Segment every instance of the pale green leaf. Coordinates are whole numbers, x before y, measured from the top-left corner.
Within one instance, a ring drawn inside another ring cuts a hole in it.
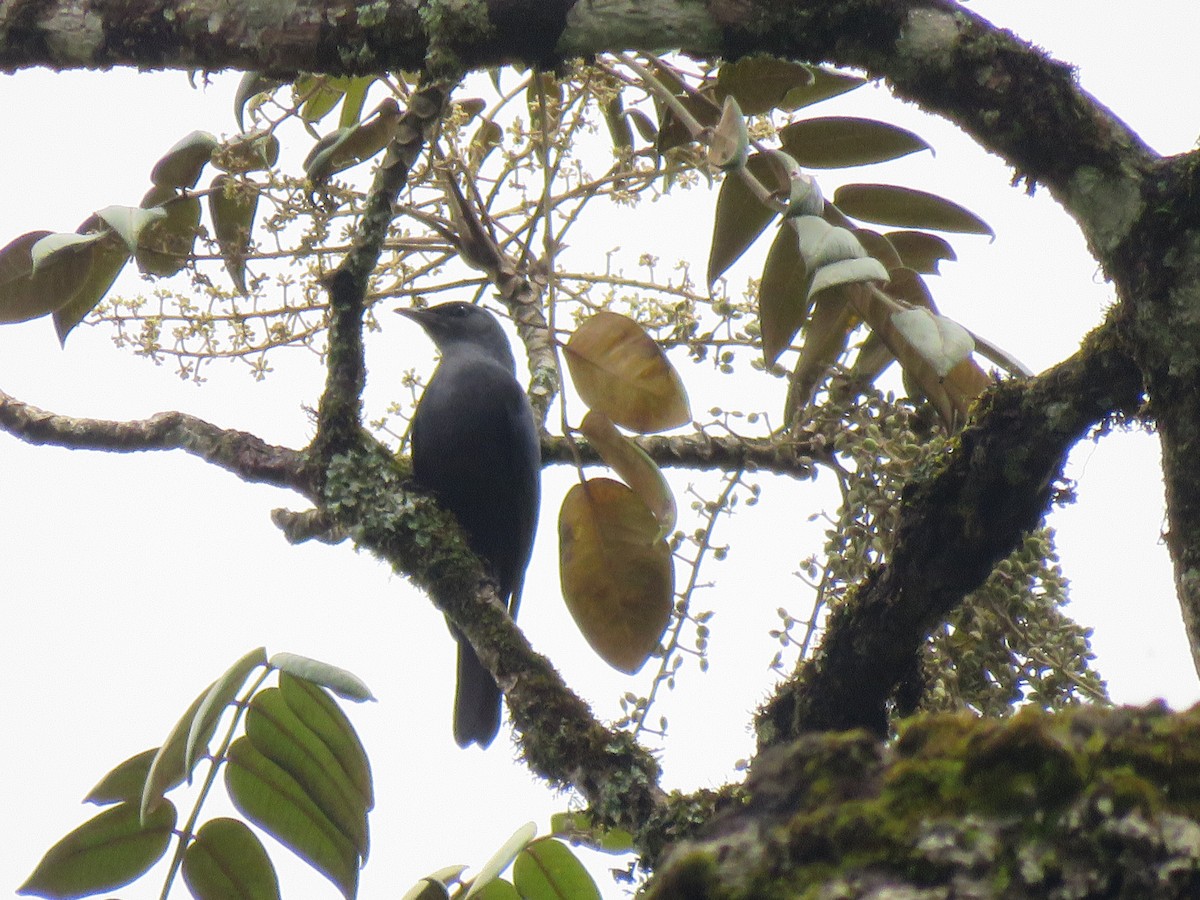
[[[968,358],[974,349],[974,342],[969,332],[959,324],[943,316],[935,314],[924,308],[916,308],[897,312],[892,315],[893,324],[910,345],[927,361],[938,375],[944,378],[960,362]]]
[[[493,855],[481,868],[478,874],[473,878],[471,886],[465,895],[464,900],[477,896],[484,886],[505,871],[521,851],[536,837],[537,832],[536,823],[529,822],[516,830],[513,834]]]
[[[828,289],[845,285],[870,281],[885,282],[889,279],[887,271],[877,259],[865,256],[857,259],[845,259],[825,265],[815,272],[809,289],[810,297]]]
[[[269,664],[279,670],[328,688],[340,697],[356,702],[362,702],[375,699],[363,681],[347,670],[307,657],[291,653],[281,652],[270,656]]]
[[[187,736],[183,761],[184,770],[189,773],[188,780],[190,784],[190,774],[201,753],[207,749],[207,743],[211,735],[210,727],[236,698],[254,669],[267,664],[265,648],[259,647],[247,653],[233,664],[223,675],[214,682],[204,696],[191,721]]]

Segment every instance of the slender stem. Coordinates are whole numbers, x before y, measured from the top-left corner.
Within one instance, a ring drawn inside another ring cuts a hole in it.
[[[235,712],[226,733],[216,754],[208,757],[211,764],[189,816],[182,829],[175,829],[179,841],[165,880],[159,900],[166,900],[190,842],[195,839],[195,827],[203,804],[207,798],[215,782],[217,774],[228,750],[241,719],[245,712],[249,698],[255,694],[274,669],[267,665],[242,700],[234,703]]]

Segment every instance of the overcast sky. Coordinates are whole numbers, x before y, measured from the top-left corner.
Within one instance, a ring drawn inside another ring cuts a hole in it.
[[[395,895],[422,873],[456,862],[477,864],[526,819],[544,823],[563,803],[513,762],[505,730],[490,751],[458,751],[449,736],[454,650],[438,614],[401,579],[350,547],[288,546],[268,520],[271,508],[304,506],[287,492],[247,484],[181,453],[120,456],[29,447],[0,435],[0,547],[4,547],[6,625],[0,637],[7,739],[0,750],[0,805],[7,809],[0,895],[17,887],[51,843],[94,812],[77,802],[112,764],[160,742],[192,698],[230,663],[255,645],[307,654],[350,668],[366,680],[381,702],[350,710],[374,762],[379,807],[372,817],[374,855],[364,873],[362,897]],[[875,173],[849,173],[843,180],[890,180],[943,193],[974,209],[995,228],[997,239],[954,238],[960,259],[931,284],[942,311],[1004,346],[1037,371],[1068,355],[1113,299],[1071,222],[1043,193],[1031,199],[1008,186],[1009,171],[954,130],[869,87],[848,96],[837,111],[888,118],[918,132],[937,149]],[[35,227],[70,232],[94,209],[141,199],[153,161],[195,127],[228,135],[235,76],[217,76],[206,90],[189,89],[184,74],[52,74],[40,71],[0,77],[6,136],[0,144],[0,245]],[[1119,701],[1140,702],[1161,695],[1179,707],[1200,697],[1172,594],[1155,440],[1128,433],[1079,447],[1071,458],[1081,502],[1053,514],[1077,619],[1094,627],[1099,668]],[[826,485],[775,490],[716,534],[734,546],[729,561],[708,571],[716,584],[696,602],[715,611],[712,671],[689,670],[660,710],[672,719],[665,762],[670,787],[718,786],[751,749],[750,712],[768,693],[769,629],[781,604],[802,615],[808,601],[791,572],[819,543],[818,529],[795,521],[834,502]],[[298,351],[275,358],[276,375],[257,384],[239,367],[213,367],[203,388],[115,347],[103,329],[80,329],[61,352],[48,320],[0,329],[0,389],[57,413],[126,420],[176,408],[298,448],[312,433],[302,405],[314,403],[322,378],[315,357]],[[1191,2],[977,0],[969,5],[1078,66],[1082,83],[1164,154],[1191,149],[1200,126],[1192,47],[1196,15]],[[548,471],[545,509],[521,620],[531,639],[604,716],[615,716],[620,693],[646,691],[650,673],[628,680],[594,661],[558,601],[554,512],[570,473]],[[432,363],[432,348],[411,328],[388,322],[385,334],[371,343],[369,403],[377,410],[397,392],[401,370]],[[601,266],[604,252],[637,236],[607,221],[573,237],[573,252]],[[287,869],[284,896],[336,897],[323,880]],[[683,234],[675,252],[702,267],[710,238],[707,223]],[[123,897],[157,897],[152,878]],[[693,395],[697,412],[716,402]],[[686,211],[670,221],[705,221]],[[837,181],[817,174],[828,195]]]

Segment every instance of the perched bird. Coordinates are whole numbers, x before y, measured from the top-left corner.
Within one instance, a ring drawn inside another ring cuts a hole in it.
[[[440,361],[420,401],[413,420],[411,442],[414,479],[418,485],[434,493],[443,507],[455,514],[473,551],[487,563],[511,616],[516,616],[525,570],[531,553],[540,500],[540,450],[536,426],[527,396],[517,380],[514,358],[508,341],[497,320],[484,309],[465,302],[452,302],[422,309],[400,309],[396,311],[420,324],[442,354]],[[462,634],[450,625],[458,644],[458,675],[454,719],[454,739],[463,748],[475,742],[486,749],[499,730],[501,695],[498,687]]]

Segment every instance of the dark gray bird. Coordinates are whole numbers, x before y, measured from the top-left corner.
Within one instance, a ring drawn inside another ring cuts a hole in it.
[[[442,505],[457,517],[472,550],[488,564],[511,616],[515,618],[525,571],[532,549],[540,498],[540,450],[536,426],[527,396],[517,380],[514,358],[508,341],[497,320],[488,311],[465,302],[451,302],[423,309],[400,309],[396,311],[420,324],[442,353],[440,361],[420,401],[412,425],[412,457],[415,482],[436,495]],[[461,633],[450,627],[458,643],[458,678],[454,718],[454,738],[461,748],[476,743],[486,748],[499,731],[501,696],[498,686]]]

